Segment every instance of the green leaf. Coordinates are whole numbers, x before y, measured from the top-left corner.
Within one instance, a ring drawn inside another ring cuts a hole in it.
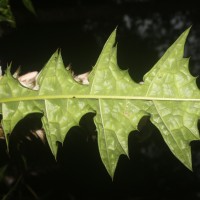
[[[15,20],[13,15],[9,4],[9,0],[0,0],[0,22],[7,22],[13,27],[17,26],[16,25]]]
[[[44,115],[42,121],[46,134],[49,144],[54,155],[56,156],[57,151],[57,147],[56,142],[58,141],[62,143],[64,140],[67,133],[71,127],[79,125],[80,118],[85,114],[91,110],[87,104],[87,100],[83,99],[78,99],[68,98],[68,94],[73,96],[79,94],[84,95],[86,92],[86,87],[84,87],[78,83],[75,82],[73,78],[71,73],[64,68],[63,62],[60,54],[57,51],[51,58],[44,68],[40,74],[38,78],[38,83],[40,86],[40,90],[38,91],[38,95],[41,96],[41,99],[45,99],[43,102],[43,111]]]
[[[98,145],[101,158],[109,174],[113,178],[119,157],[123,154],[128,156],[128,136],[131,131],[136,130],[140,119],[144,116],[149,116],[152,123],[159,129],[162,136],[171,151],[187,168],[192,169],[190,142],[194,140],[199,140],[199,135],[197,127],[197,122],[200,116],[200,95],[199,90],[196,85],[196,78],[192,77],[188,69],[188,58],[183,58],[184,46],[189,30],[188,28],[167,51],[162,57],[144,77],[144,82],[140,84],[133,81],[126,70],[121,70],[117,64],[117,46],[115,45],[116,29],[108,39],[95,65],[90,73],[88,79],[90,84],[82,84],[77,82],[70,70],[66,69],[63,63],[60,52],[56,51],[39,74],[36,81],[39,89],[35,90],[22,86],[10,73],[10,68],[7,69],[6,74],[0,79],[0,100],[3,128],[6,135],[10,134],[17,123],[29,113],[38,112],[43,114],[42,123],[52,152],[56,157],[57,151],[57,142],[63,143],[67,133],[71,127],[79,125],[79,122],[82,116],[89,112],[95,112],[94,120],[98,135]]]
[[[197,127],[197,122],[200,115],[200,105],[199,101],[200,95],[199,90],[196,85],[196,78],[191,76],[188,70],[188,65],[189,59],[183,57],[184,44],[189,31],[188,28],[180,37],[167,51],[163,56],[156,64],[144,77],[144,85],[143,85],[146,90],[145,96],[168,98],[168,101],[152,101],[152,105],[149,109],[149,113],[151,114],[151,120],[153,124],[155,124],[160,131],[165,141],[171,150],[174,155],[187,167],[192,170],[190,142],[193,140],[199,140],[199,135]]]
[[[24,5],[30,12],[36,16],[35,8],[34,7],[31,0],[22,0],[22,1]]]
[[[137,94],[139,85],[132,81],[127,71],[120,70],[117,64],[117,48],[112,46],[115,42],[116,30],[111,35],[104,47],[104,48],[98,60],[89,77],[90,86],[90,95],[99,95],[98,101],[95,101],[93,108],[96,112],[96,116],[94,120],[98,133],[98,142],[100,154],[103,162],[109,174],[113,177],[116,166],[120,155],[123,154],[128,155],[128,134],[133,130],[137,130],[137,126],[141,117],[147,113],[139,108],[143,108],[148,107],[148,102],[140,101],[136,100],[132,101],[126,98],[125,96],[130,94],[135,95]],[[103,98],[106,96],[107,98]]]

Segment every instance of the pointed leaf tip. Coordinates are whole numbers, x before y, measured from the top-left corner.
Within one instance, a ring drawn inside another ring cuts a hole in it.
[[[11,72],[11,65],[7,66],[7,67],[5,71],[6,76],[10,77],[11,75],[12,77]]]
[[[116,37],[117,28],[115,28],[112,33],[111,33],[104,46],[104,48],[109,45],[109,46],[112,45],[112,47],[113,47],[115,43]]]
[[[192,27],[192,26],[188,27],[182,34],[183,36],[185,33],[186,37],[189,33]]]
[[[61,53],[61,48],[58,48],[56,51],[56,52],[59,56]]]
[[[187,38],[189,33],[191,29],[191,26],[185,30],[179,37],[177,40],[178,41],[184,41],[183,44],[185,43],[186,39]]]

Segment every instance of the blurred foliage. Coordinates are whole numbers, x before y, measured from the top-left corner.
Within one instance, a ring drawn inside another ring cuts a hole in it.
[[[22,0],[22,1],[24,5],[32,14],[36,15],[35,9],[31,1],[32,0]]]
[[[7,22],[13,27],[17,26],[16,25],[15,20],[10,7],[9,0],[0,0],[0,22]]]
[[[0,22],[8,22],[11,26],[12,27],[16,27],[16,24],[15,19],[12,12],[10,4],[10,1],[8,0],[0,0]],[[22,2],[27,9],[28,10],[33,14],[36,15],[36,13],[33,5],[31,1],[32,0],[22,0]]]

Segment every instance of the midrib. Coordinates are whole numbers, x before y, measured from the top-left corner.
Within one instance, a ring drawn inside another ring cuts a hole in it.
[[[72,98],[81,99],[103,99],[128,100],[136,100],[161,101],[191,101],[196,102],[200,101],[200,98],[172,98],[156,97],[140,96],[136,96],[110,95],[94,95],[88,94],[90,95],[46,95],[30,96],[26,96],[7,98],[2,98],[0,99],[0,103],[12,102],[21,101],[30,101],[39,100],[58,99],[74,99]]]

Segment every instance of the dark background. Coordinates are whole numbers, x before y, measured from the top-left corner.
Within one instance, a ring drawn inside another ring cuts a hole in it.
[[[192,26],[185,48],[185,56],[190,57],[190,72],[195,76],[200,75],[200,9],[196,0],[185,1],[137,0],[59,0],[55,1],[45,0],[32,0],[37,13],[36,17],[26,10],[20,0],[13,0],[10,4],[16,20],[16,28],[12,28],[7,24],[0,24],[0,57],[1,65],[4,70],[11,61],[13,73],[20,65],[23,73],[41,69],[55,51],[60,47],[65,65],[71,64],[75,74],[82,73],[91,70],[99,55],[105,42],[113,30],[117,27],[118,57],[119,66],[123,69],[129,69],[129,73],[136,82],[141,81],[144,74],[153,66],[166,50],[186,28]],[[44,144],[30,132],[41,127],[41,115],[32,114],[28,116],[16,126],[10,138],[9,154],[6,148],[5,140],[0,139],[0,167],[7,167],[0,182],[0,198],[10,191],[8,199],[16,200],[47,199],[69,200],[94,199],[155,200],[200,199],[200,143],[196,141],[191,142],[193,163],[193,173],[184,167],[172,154],[164,142],[158,130],[148,120],[140,124],[140,132],[131,132],[129,139],[129,149],[130,159],[121,155],[113,181],[109,176],[102,163],[99,155],[94,124],[92,119],[94,115],[90,114],[83,117],[80,123],[80,127],[75,127],[70,130],[63,145],[60,145],[56,161],[51,153],[48,144]]]

